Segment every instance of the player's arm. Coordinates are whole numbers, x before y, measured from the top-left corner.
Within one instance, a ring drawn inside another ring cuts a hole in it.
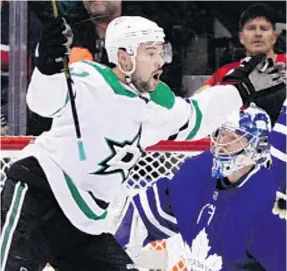
[[[218,71],[217,71],[213,74],[205,81],[201,87],[194,92],[196,94],[198,94],[207,89],[211,87],[216,85],[218,82],[218,81],[222,79],[223,75],[220,77],[222,78],[218,78],[218,75],[219,73],[222,74],[221,69],[220,67]]]
[[[28,89],[26,97],[27,104],[30,110],[44,117],[53,117],[59,113],[65,107],[69,101],[68,91],[64,75],[63,73],[50,76],[46,76],[41,73],[36,66],[34,70]]]
[[[277,197],[276,201],[272,202],[263,208],[258,214],[254,216],[253,220],[250,226],[249,235],[247,239],[247,250],[249,254],[256,259],[265,270],[271,270],[277,271],[286,270],[286,194],[280,193],[282,192],[277,192],[276,198]]]
[[[124,205],[118,204],[111,205],[113,213],[120,206],[121,211],[117,210],[117,214],[122,214],[119,220],[120,223],[111,222],[112,226],[117,225],[115,229],[110,231],[115,232],[115,236],[119,243],[128,251],[131,256],[146,244],[153,241],[165,239],[178,233],[177,221],[173,213],[169,195],[169,184],[170,180],[166,178],[161,179],[150,187],[142,190],[137,194],[132,197],[127,198],[123,201]]]
[[[242,107],[243,103],[242,99],[239,93],[235,87],[231,85],[224,86],[216,86],[209,88],[198,94],[196,94],[189,99],[191,107],[191,112],[190,119],[194,124],[193,128],[187,136],[186,140],[196,140],[207,136],[217,129],[221,125],[226,121],[227,117],[231,114],[236,110],[238,110]]]
[[[66,79],[64,73],[59,73],[52,75],[46,75],[41,73],[36,66],[32,75],[31,81],[29,85],[26,97],[27,104],[32,111],[42,116],[52,118],[61,115],[69,103],[70,101]],[[101,80],[102,79],[95,69],[84,62],[77,62],[69,65],[70,73],[72,80],[72,87],[76,102],[78,96],[77,91],[81,90],[83,92],[89,89],[89,84],[97,79]],[[100,94],[100,86],[96,89]],[[93,85],[93,90],[95,90],[95,85]]]
[[[282,97],[286,97],[285,84],[286,76],[284,66],[280,64],[271,67],[264,73],[259,70],[259,67],[262,67],[262,56],[256,56],[246,60],[241,67],[233,71],[222,79],[225,82],[232,82],[236,84],[214,86],[186,100],[189,104],[188,107],[181,98],[175,98],[174,111],[170,116],[169,120],[173,120],[180,128],[174,130],[169,139],[174,140],[196,140],[205,137],[210,134],[224,123],[229,115],[238,110],[244,105],[248,106],[251,102],[255,102],[259,107],[263,107],[268,114],[272,111],[272,104],[277,101],[282,100]]]
[[[195,91],[195,94],[197,94],[209,88],[218,84],[223,78],[230,70],[234,69],[234,66],[232,62],[231,64],[227,64],[217,69],[203,84],[199,89]]]
[[[198,94],[207,89],[213,86],[208,84],[207,85],[203,85],[198,89],[195,91],[195,94]]]
[[[36,65],[29,85],[26,98],[29,108],[36,113],[45,117],[54,117],[68,104],[69,98],[67,84],[63,69],[63,58],[70,53],[70,49],[73,39],[73,35],[70,28],[62,18],[58,17],[48,24],[44,26],[39,43],[36,50]],[[78,84],[80,89],[83,78],[79,76],[73,76],[72,85],[74,92]],[[85,74],[81,68],[80,64],[74,63],[73,72],[77,74]]]

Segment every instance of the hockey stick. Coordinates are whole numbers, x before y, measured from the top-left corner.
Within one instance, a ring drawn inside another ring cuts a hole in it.
[[[79,152],[79,156],[81,161],[86,160],[86,155],[84,149],[84,147],[81,134],[80,125],[78,116],[75,102],[75,98],[73,94],[72,85],[72,81],[70,73],[68,66],[68,56],[63,57],[64,68],[64,72],[66,79],[68,90],[68,94],[70,99],[71,105],[72,114],[77,138],[77,143]],[[58,9],[57,7],[56,0],[52,0],[53,12],[55,17],[58,17]]]

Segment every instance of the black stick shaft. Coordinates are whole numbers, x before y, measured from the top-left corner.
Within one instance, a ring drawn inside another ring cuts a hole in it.
[[[66,79],[68,90],[68,94],[70,99],[72,114],[75,128],[76,132],[76,135],[78,139],[81,139],[81,132],[78,115],[75,102],[75,98],[72,87],[72,80],[68,66],[68,57],[65,57],[64,60],[64,71]]]
[[[78,144],[79,157],[81,161],[86,160],[86,156],[83,143],[81,139],[81,132],[79,120],[77,111],[76,107],[75,98],[73,91],[72,84],[73,83],[69,69],[68,65],[69,59],[68,61],[68,56],[65,56],[63,60],[64,68],[64,72],[67,84],[68,90],[68,94],[70,99],[72,115],[75,129],[77,138],[78,140],[77,144]],[[56,0],[52,0],[52,4],[55,17],[59,16],[58,15],[58,11],[56,3]]]

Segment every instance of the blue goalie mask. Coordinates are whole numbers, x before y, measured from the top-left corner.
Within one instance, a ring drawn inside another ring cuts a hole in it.
[[[250,107],[233,115],[228,118],[228,121],[211,136],[211,152],[213,156],[213,161],[212,176],[218,178],[226,177],[247,166],[254,165],[262,165],[267,166],[271,165],[270,146],[268,139],[268,135],[271,130],[271,122],[269,117],[265,111],[257,107],[252,103]]]

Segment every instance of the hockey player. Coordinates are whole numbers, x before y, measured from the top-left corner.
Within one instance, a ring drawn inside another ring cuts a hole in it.
[[[185,100],[174,96],[170,89],[159,80],[164,62],[164,31],[157,24],[142,17],[119,17],[112,21],[107,28],[105,42],[109,61],[115,65],[112,69],[90,61],[77,62],[70,66],[76,103],[86,155],[86,159],[82,160],[78,152],[72,116],[62,60],[65,55],[69,54],[73,36],[69,26],[59,17],[44,27],[38,47],[37,62],[27,93],[27,102],[30,109],[40,115],[53,118],[53,124],[51,130],[42,134],[31,144],[25,148],[19,160],[13,164],[8,173],[8,179],[2,192],[2,232],[1,255],[2,268],[8,270],[19,270],[23,267],[29,270],[37,270],[38,266],[48,262],[62,271],[86,270],[123,270],[129,259],[116,259],[118,246],[104,242],[112,236],[104,234],[107,230],[108,207],[144,149],[162,139],[191,140],[204,137],[213,131],[223,123],[228,115],[259,96],[263,97],[270,93],[284,92],[284,68],[279,65],[269,68],[262,73],[262,56],[247,59],[241,67],[229,76],[225,81],[232,81],[234,85],[219,86],[194,98]]]
[[[208,270],[213,271],[226,270],[230,271],[241,270],[264,270],[277,271],[286,270],[286,219],[286,194],[285,198],[285,214],[275,203],[277,188],[273,180],[273,170],[269,170],[270,164],[270,147],[267,138],[271,128],[269,116],[264,111],[256,107],[251,107],[240,113],[240,118],[232,116],[213,136],[213,145],[211,151],[186,161],[172,179],[162,178],[151,187],[142,191],[125,203],[124,214],[122,223],[117,230],[116,236],[129,252],[136,262],[139,258],[138,249],[141,245],[151,241],[165,239],[179,232],[178,241],[174,241],[167,251],[169,258],[169,267],[175,265],[180,259],[184,260],[187,270]],[[133,225],[131,228],[125,225]]]

